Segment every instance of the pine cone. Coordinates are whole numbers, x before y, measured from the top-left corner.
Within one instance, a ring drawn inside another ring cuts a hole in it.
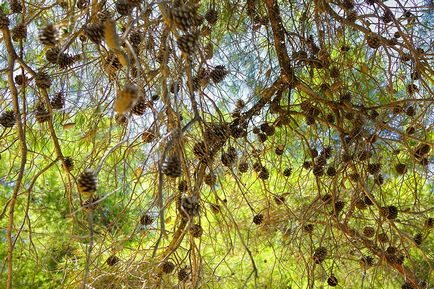
[[[420,79],[420,72],[417,70],[415,70],[411,72],[411,76],[410,74],[412,80],[416,80]],[[414,110],[414,107],[413,108]]]
[[[38,123],[42,123],[47,121],[50,119],[50,115],[44,104],[41,102],[37,104],[35,110],[35,116],[36,120]]]
[[[101,23],[92,23],[94,24],[89,24],[85,26],[84,31],[85,34],[90,40],[96,44],[100,44],[104,37],[104,31],[103,24]]]
[[[313,233],[314,227],[314,225],[312,224],[306,224],[303,228],[303,229],[305,232],[310,234]]]
[[[197,143],[196,143],[193,148],[193,153],[196,157],[196,158],[202,162],[207,163],[207,162],[209,159],[209,153],[207,149],[206,144],[202,141]]]
[[[39,71],[36,75],[35,80],[36,85],[40,88],[43,89],[49,89],[52,83],[51,78],[47,73],[43,71]]]
[[[408,127],[406,129],[406,133],[410,135],[413,135],[416,131],[415,127],[413,126]]]
[[[360,260],[360,264],[364,267],[372,267],[374,264],[374,258],[371,256],[363,256]]]
[[[318,157],[318,150],[314,148],[313,148],[309,150],[310,155],[313,159],[317,157]],[[322,157],[325,159],[325,156],[323,155],[319,156]],[[325,164],[320,164],[323,165]]]
[[[238,171],[242,173],[244,173],[248,171],[249,167],[248,163],[246,162],[241,162],[238,166]]]
[[[333,114],[327,114],[326,117],[327,122],[331,123],[332,125],[335,121],[335,118]]]
[[[205,138],[208,144],[210,144],[207,146],[213,150],[217,150],[221,148],[228,139],[230,136],[230,131],[229,127],[227,123],[213,123],[207,127],[204,133]]]
[[[213,173],[208,173],[210,174],[205,175],[204,179],[204,183],[208,185],[209,186],[214,186],[217,180],[216,175]]]
[[[127,1],[123,0],[118,0],[115,5],[116,7],[116,11],[122,16],[126,16],[130,15],[131,12],[133,7]]]
[[[166,261],[161,265],[161,269],[163,273],[169,274],[173,272],[175,268],[175,266],[172,262],[168,261]]]
[[[153,102],[157,102],[160,98],[161,97],[157,94],[155,94],[151,96],[152,103]]]
[[[17,85],[22,85],[28,80],[27,77],[26,77],[21,74],[17,75],[16,75],[14,79]]]
[[[27,34],[27,29],[25,25],[21,23],[20,23],[13,28],[11,32],[12,32],[12,39],[17,42],[26,38]]]
[[[212,8],[208,10],[205,15],[205,18],[210,25],[214,25],[217,22],[218,18],[218,12],[214,9]]]
[[[207,60],[211,59],[214,55],[214,48],[212,43],[208,43],[204,48],[204,53],[205,57]]]
[[[199,215],[200,206],[196,198],[194,197],[182,197],[179,203],[180,207],[179,208],[181,215],[185,218],[197,216]]]
[[[422,233],[418,233],[414,235],[413,239],[416,245],[421,245],[423,241],[423,235]]]
[[[407,165],[405,164],[399,163],[395,165],[395,169],[398,174],[401,175],[405,174],[406,173],[408,169],[407,170]]]
[[[382,43],[381,37],[378,34],[374,33],[369,33],[366,37],[366,39],[368,46],[374,49],[376,49],[380,47]]]
[[[218,65],[211,71],[209,76],[214,83],[220,83],[225,78],[228,73],[224,65]]]
[[[324,261],[326,258],[328,254],[328,252],[327,248],[320,246],[322,247],[319,247],[314,251],[313,258],[316,264],[318,264]]]
[[[6,110],[8,111],[4,111],[0,116],[0,123],[3,127],[8,128],[10,128],[14,126],[16,122],[16,120],[15,113],[11,110]]]
[[[106,260],[106,264],[109,266],[113,266],[117,264],[120,260],[116,255],[112,255]]]
[[[81,194],[85,197],[90,197],[97,189],[97,180],[95,174],[90,170],[86,170],[82,173],[81,173],[77,181],[78,190],[80,194]]]
[[[0,29],[7,29],[8,27],[10,22],[7,16],[3,11],[3,10],[0,9]]]
[[[178,188],[179,192],[184,193],[182,192],[187,192],[188,188],[188,185],[186,180],[181,180],[178,185]]]
[[[373,227],[367,226],[363,229],[363,233],[365,237],[366,236],[368,238],[372,238],[375,234],[375,229]]]
[[[231,135],[234,138],[239,138],[246,137],[247,135],[247,130],[239,126],[237,126],[231,125],[230,129]]]
[[[71,55],[65,53],[61,53],[58,61],[58,65],[63,69],[67,68],[71,66],[78,60],[81,58],[80,55],[71,56]]]
[[[192,236],[192,237],[196,238],[200,238],[202,236],[203,232],[203,228],[198,224],[195,224],[190,227],[190,233]]]
[[[388,254],[395,255],[398,251],[398,249],[397,248],[393,246],[388,246],[390,247],[387,247],[386,251]]]
[[[379,173],[381,168],[381,164],[379,163],[369,163],[367,169],[368,173],[372,174],[373,175],[377,174]]]
[[[262,167],[258,174],[258,177],[263,180],[265,180],[269,178],[269,174],[268,170],[264,167]]]
[[[60,48],[56,47],[55,47],[48,49],[45,54],[45,57],[48,62],[53,64],[57,64],[60,57]]]
[[[408,94],[413,95],[415,93],[419,92],[419,90],[418,86],[412,83],[408,85],[407,85],[406,89],[408,93]]]
[[[398,44],[399,43],[397,39],[395,38],[388,38],[390,39],[386,39],[386,44],[390,46],[393,46]]]
[[[156,137],[156,134],[150,130],[147,130],[142,133],[142,138],[143,142],[147,143],[151,143]]]
[[[178,279],[180,282],[185,281],[188,279],[190,274],[189,273],[187,269],[181,269],[178,273]]]
[[[22,5],[20,1],[18,0],[11,0],[10,3],[10,8],[13,14],[14,13],[22,13]]]
[[[147,226],[151,225],[154,221],[154,219],[148,214],[146,213],[141,216],[140,221],[141,225]]]
[[[285,148],[283,144],[280,144],[275,147],[275,151],[276,155],[280,155],[279,156],[283,155],[284,151]]]
[[[345,205],[345,202],[341,201],[336,201],[334,205],[334,207],[336,214],[339,214],[343,209]]]
[[[275,127],[274,126],[269,124],[270,123],[262,123],[260,127],[262,132],[264,132],[267,136],[271,136],[274,135],[275,131]]]
[[[180,50],[185,53],[189,55],[194,54],[197,43],[197,36],[193,34],[185,34],[177,39],[177,44]]]
[[[409,106],[406,110],[406,114],[411,117],[415,116],[416,114],[416,110],[414,106]]]
[[[55,109],[63,109],[65,104],[65,98],[62,92],[57,92],[50,102],[52,108]]]
[[[202,78],[198,77],[200,76],[195,76],[194,78],[193,76],[192,83],[192,87],[194,91],[198,91],[201,88]]]
[[[285,168],[283,172],[283,174],[285,177],[289,177],[291,175],[292,171],[292,169],[290,168]]]
[[[313,171],[314,176],[319,177],[323,176],[324,172],[324,167],[319,165],[315,165],[313,168],[312,173]]]
[[[136,47],[139,46],[142,40],[142,33],[139,31],[132,31],[129,36],[129,39],[132,45]]]
[[[139,97],[137,102],[136,103],[133,107],[132,109],[132,113],[139,116],[144,114],[146,109],[146,102],[144,97],[142,96],[143,97]]]
[[[327,283],[328,285],[332,287],[336,287],[338,283],[338,281],[336,277],[332,274],[329,278],[328,276]]]
[[[328,168],[326,173],[327,173],[328,176],[332,177],[336,175],[337,173],[336,169],[335,168],[331,166],[331,167]]]
[[[227,152],[224,152],[221,157],[222,164],[228,167],[231,167],[234,163],[235,162],[237,157],[237,153],[234,147],[230,147]]]
[[[258,214],[254,216],[253,219],[253,223],[257,225],[260,225],[262,222],[264,218],[262,214]]]
[[[426,144],[422,143],[417,146],[414,153],[415,158],[420,159],[421,159],[430,152],[431,148],[429,144]]]
[[[39,39],[41,43],[47,46],[55,46],[58,42],[58,31],[53,24],[50,23],[40,30],[39,35]]]
[[[72,158],[70,157],[64,157],[64,168],[68,171],[72,171],[74,168],[74,162]]]
[[[174,7],[172,8],[168,11],[169,17],[173,24],[179,29],[185,31],[189,30],[191,27],[197,25],[200,21],[200,20],[197,14],[197,7],[193,6],[185,6],[181,7]]]
[[[173,155],[166,160],[163,165],[162,172],[166,175],[170,177],[174,177],[175,178],[181,176],[182,173],[181,162],[178,156],[177,155]]]
[[[386,218],[389,219],[396,219],[398,215],[398,208],[395,206],[391,205],[382,209],[382,210],[384,213]]]

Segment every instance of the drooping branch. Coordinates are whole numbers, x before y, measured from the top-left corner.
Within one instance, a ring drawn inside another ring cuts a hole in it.
[[[357,240],[361,241],[368,250],[375,255],[379,257],[380,260],[385,260],[386,263],[397,271],[412,285],[414,289],[420,289],[419,283],[415,274],[404,265],[393,262],[386,257],[385,252],[376,247],[367,239],[363,237],[358,233],[354,230],[352,230],[345,224],[336,221],[336,227],[340,230],[346,235]]]
[[[12,289],[13,267],[13,249],[14,241],[12,238],[12,232],[14,225],[14,214],[15,206],[19,190],[20,190],[22,181],[24,176],[27,159],[27,149],[26,138],[23,127],[21,112],[19,104],[18,91],[14,82],[13,73],[16,57],[16,53],[12,44],[10,32],[8,28],[5,28],[0,31],[2,31],[8,55],[8,83],[12,98],[13,107],[16,120],[16,125],[18,129],[18,135],[20,140],[21,156],[21,161],[18,175],[16,180],[15,185],[9,205],[9,220],[7,230],[8,253],[7,257],[8,267],[7,288]]]
[[[291,65],[290,60],[285,43],[285,32],[282,25],[282,19],[280,15],[280,9],[278,5],[277,0],[267,0],[266,3],[268,12],[268,16],[270,20],[271,25],[274,39],[273,43],[276,51],[280,67],[282,72],[288,79],[291,84],[294,79],[294,74]]]

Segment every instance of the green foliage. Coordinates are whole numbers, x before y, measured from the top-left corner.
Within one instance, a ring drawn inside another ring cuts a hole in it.
[[[377,1],[168,1],[78,1],[24,1],[25,13],[11,13],[13,2],[0,4],[11,23],[1,30],[0,90],[0,244],[0,288],[112,288],[327,288],[330,275],[338,279],[338,288],[399,288],[406,281],[415,288],[431,287],[434,241],[432,237],[434,113],[432,97],[431,13],[419,2],[396,5]],[[58,59],[49,63],[38,32],[51,22],[59,32],[57,46],[71,59],[67,66]],[[115,21],[118,35],[108,35],[107,30],[89,32],[90,25],[104,20],[105,15]],[[190,33],[196,38],[190,56],[179,50],[179,36]],[[37,87],[35,80],[37,71],[47,71],[53,83],[49,89]],[[13,28],[22,21],[28,27],[26,40],[13,41]],[[6,127],[3,113],[8,110],[18,113],[20,126]],[[36,104],[41,103],[51,112],[50,120],[38,123]],[[219,13],[216,24],[204,17],[211,7]],[[62,109],[51,103],[58,92],[66,98]],[[8,60],[15,60],[14,79],[8,82]],[[121,113],[115,104],[122,99],[133,103]],[[180,158],[180,167],[170,167],[166,161],[173,156]],[[381,44],[367,42],[368,33],[378,34]],[[141,116],[134,107],[143,98],[145,109]],[[137,93],[122,94],[125,85],[136,87]],[[97,181],[96,190],[93,178],[81,178],[88,169]],[[15,77],[24,73],[29,80],[20,84]],[[317,257],[320,246],[327,250],[323,260]],[[367,226],[375,229],[373,237],[363,233]],[[384,21],[387,10],[394,15],[393,21]],[[169,171],[181,171],[181,177],[171,177]],[[99,44],[90,40],[97,36],[104,38]],[[68,169],[66,156],[75,164]],[[113,49],[116,37],[122,45]],[[180,281],[180,272],[189,276]],[[12,256],[7,245],[13,245]]]

